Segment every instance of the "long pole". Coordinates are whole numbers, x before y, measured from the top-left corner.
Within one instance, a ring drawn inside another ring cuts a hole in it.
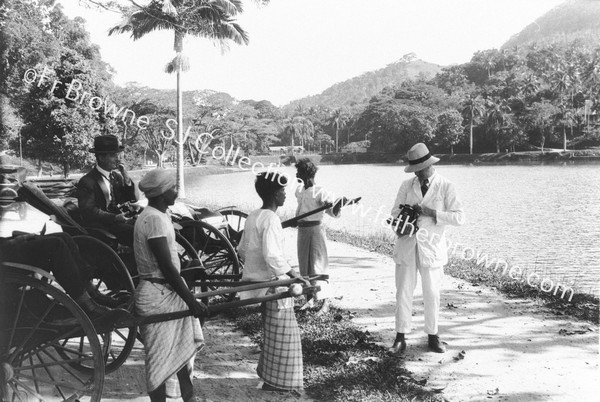
[[[23,157],[22,144],[22,140],[21,133],[22,127],[20,127],[19,130],[19,148],[20,162],[20,166],[23,166]]]

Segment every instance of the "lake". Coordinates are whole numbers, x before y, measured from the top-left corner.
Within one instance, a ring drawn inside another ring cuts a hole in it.
[[[471,166],[439,165],[436,170],[454,183],[464,206],[467,220],[463,227],[448,227],[448,238],[455,244],[459,243],[480,253],[487,253],[490,258],[505,259],[511,267],[517,265],[523,269],[580,291],[599,295],[598,279],[600,270],[600,164],[579,164],[571,165],[543,165]],[[398,165],[324,165],[319,168],[316,178],[317,183],[339,196],[355,197],[362,196],[362,209],[353,213],[348,206],[340,219],[326,218],[326,224],[330,227],[366,235],[377,233],[387,235],[392,242],[394,234],[380,225],[390,211],[401,182],[412,177]],[[253,173],[247,172],[210,176],[185,175],[189,203],[210,206],[235,205],[246,212],[259,207],[261,203],[254,190]],[[286,203],[279,212],[284,219],[294,216],[296,204],[292,186],[288,186]],[[281,171],[295,178],[295,167],[281,167]]]

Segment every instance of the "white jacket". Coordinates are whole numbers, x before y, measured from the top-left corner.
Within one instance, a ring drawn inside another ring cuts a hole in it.
[[[430,187],[423,198],[419,180],[416,176],[403,182],[399,190],[391,213],[392,217],[397,217],[400,211],[399,206],[403,204],[426,206],[437,211],[437,219],[427,216],[419,216],[417,223],[419,231],[411,236],[405,235],[397,238],[394,249],[393,257],[396,264],[407,266],[434,267],[440,267],[448,263],[448,253],[445,235],[445,225],[459,226],[464,224],[465,218],[461,203],[458,198],[453,184],[435,172],[430,178]]]

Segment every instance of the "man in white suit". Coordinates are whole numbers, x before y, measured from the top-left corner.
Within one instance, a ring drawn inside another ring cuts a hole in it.
[[[464,213],[453,184],[436,172],[433,165],[440,160],[432,155],[425,144],[417,143],[407,153],[409,163],[404,172],[414,172],[416,177],[404,181],[400,187],[391,213],[393,217],[398,216],[402,205],[407,204],[416,208],[421,213],[417,221],[418,231],[398,236],[396,241],[393,255],[396,266],[396,306],[395,319],[396,339],[389,351],[394,354],[403,352],[406,348],[405,334],[411,333],[411,327],[413,296],[417,281],[417,271],[421,275],[424,305],[424,330],[428,335],[428,345],[430,350],[439,353],[445,352],[445,347],[438,337],[438,321],[440,301],[440,288],[443,275],[443,267],[448,261],[447,241],[444,234],[446,225],[458,226],[464,224]]]

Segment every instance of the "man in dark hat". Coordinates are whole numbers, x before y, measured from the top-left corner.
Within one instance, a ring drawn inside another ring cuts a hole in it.
[[[428,346],[431,351],[442,353],[446,350],[438,335],[438,321],[440,301],[440,291],[444,265],[448,262],[448,255],[445,228],[449,225],[458,226],[464,223],[464,212],[453,184],[435,171],[433,165],[440,160],[431,154],[425,144],[417,143],[407,153],[409,165],[405,169],[405,173],[414,173],[415,177],[405,180],[400,187],[391,213],[394,218],[399,214],[403,205],[409,205],[421,212],[417,222],[418,232],[399,235],[395,244],[393,256],[396,266],[396,303],[395,322],[396,336],[393,346],[388,350],[395,354],[404,352],[406,345],[405,334],[410,333],[412,328],[413,294],[417,281],[417,275],[420,273],[423,291],[424,315],[424,330],[428,335]]]
[[[103,228],[116,236],[118,243],[133,246],[133,226],[128,222],[132,220],[119,210],[117,206],[124,203],[137,200],[135,185],[119,160],[119,153],[123,151],[124,147],[119,145],[117,137],[113,135],[104,135],[94,138],[94,147],[89,150],[96,155],[97,162],[93,169],[79,180],[77,194],[79,208],[84,226]]]

